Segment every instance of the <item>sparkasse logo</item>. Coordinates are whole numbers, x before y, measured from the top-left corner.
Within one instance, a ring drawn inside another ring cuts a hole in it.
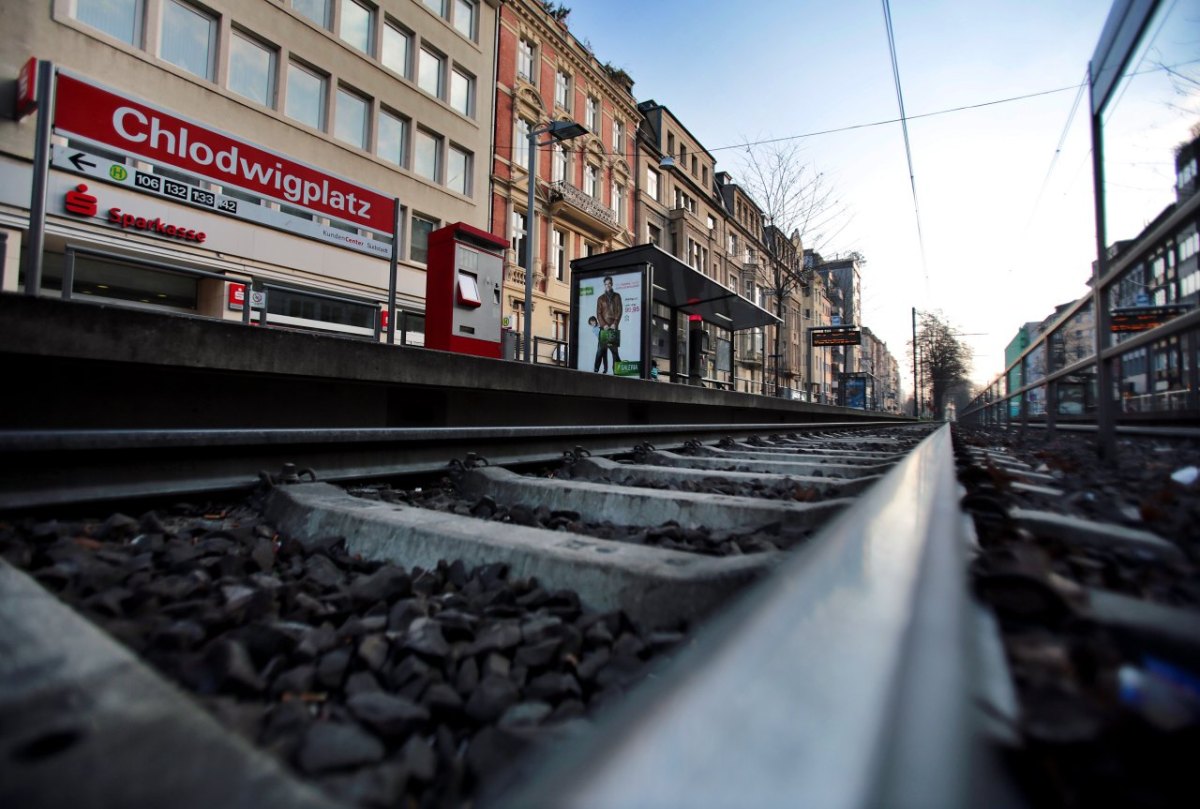
[[[75,189],[67,191],[65,198],[65,206],[67,211],[80,216],[89,217],[95,216],[98,212],[98,199],[94,196],[86,193],[89,187],[85,184],[79,184]]]

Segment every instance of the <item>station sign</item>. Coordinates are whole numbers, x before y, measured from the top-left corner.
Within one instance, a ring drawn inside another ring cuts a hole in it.
[[[1170,305],[1166,306],[1141,306],[1118,308],[1111,311],[1110,332],[1115,333],[1127,333],[1147,331],[1162,325],[1187,311],[1187,307],[1181,306]]]
[[[394,200],[378,192],[333,175],[161,109],[60,73],[57,82],[54,127],[58,133],[76,136],[152,162],[178,168],[223,186],[228,185],[362,228],[390,234],[394,223]]]
[[[814,347],[821,347],[855,345],[861,345],[861,330],[855,326],[832,326],[828,327],[814,327],[810,329],[810,345]]]
[[[131,189],[174,202],[308,237],[385,259],[390,257],[392,244],[373,239],[278,210],[231,197],[171,178],[138,169],[77,148],[65,148],[58,144],[51,144],[51,167]]]

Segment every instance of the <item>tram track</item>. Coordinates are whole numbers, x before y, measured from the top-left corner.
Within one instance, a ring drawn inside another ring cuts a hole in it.
[[[1157,651],[1196,648],[1187,615],[1097,592],[1083,609],[1053,580],[1016,582],[998,563],[995,526],[1022,536],[1056,533],[1089,548],[1116,548],[1178,568],[1187,558],[1176,538],[1070,518],[1036,506],[1064,496],[1060,478],[992,450],[958,454],[958,474],[968,486],[964,515],[949,427],[716,426],[564,431],[557,443],[532,428],[496,438],[465,430],[439,461],[391,459],[387,479],[341,468],[330,483],[303,452],[318,443],[279,446],[296,467],[262,476],[249,500],[220,486],[189,508],[158,505],[138,518],[10,517],[0,535],[0,565],[9,667],[0,671],[0,709],[20,720],[0,734],[0,798],[119,803],[133,795],[129,784],[61,778],[101,759],[142,779],[136,794],[166,801],[191,788],[196,805],[244,805],[757,806],[942,806],[1019,804],[1041,747],[1012,636],[1013,605],[1060,606]],[[196,766],[148,769],[137,762],[149,744],[127,740],[140,733]],[[1026,499],[1000,505],[981,476]],[[92,510],[128,484],[86,494]],[[209,761],[232,773],[221,783],[201,777]]]
[[[901,441],[825,425],[819,432],[701,427],[674,443],[669,431],[622,430],[625,452],[584,450],[580,437],[605,445],[616,436],[575,433],[565,454],[506,447],[517,471],[476,461],[440,467],[458,480],[443,512],[413,504],[414,479],[400,487],[276,481],[262,492],[257,513],[235,506],[210,506],[187,518],[153,510],[139,519],[9,525],[3,552],[49,590],[122,640],[228,724],[246,720],[242,702],[258,706],[262,728],[252,735],[260,744],[289,694],[305,705],[309,720],[277,763],[266,762],[211,729],[211,719],[174,696],[155,708],[172,728],[204,726],[205,745],[238,748],[259,778],[291,780],[280,767],[297,772],[326,791],[306,795],[380,806],[389,789],[409,789],[431,805],[485,781],[502,760],[540,734],[518,717],[549,704],[560,724],[598,699],[607,711],[643,668],[654,669],[660,649],[695,645],[691,631],[778,568],[796,547],[818,542],[821,527],[880,479],[880,472],[901,460],[929,429],[909,429]],[[72,693],[91,729],[56,714],[0,741],[7,751],[40,751],[35,763],[62,766],[111,742],[121,717],[105,716],[87,690],[107,691],[115,683],[72,681],[69,676],[33,690]],[[268,625],[318,624],[323,615],[332,621],[338,647],[305,659],[269,657],[246,638]],[[383,739],[387,758],[327,768],[309,736],[325,725],[362,729]],[[354,695],[372,676],[382,691],[418,707],[411,743],[401,743]],[[603,632],[571,630],[551,652],[524,641],[471,653],[469,645],[557,615],[562,625],[610,627]],[[395,616],[396,597],[352,615],[338,598],[392,575],[409,577],[404,602],[420,601],[419,615]],[[487,616],[458,601],[470,582],[503,579],[524,615]],[[432,679],[462,688],[456,708],[446,690],[406,684],[397,667],[438,669],[439,655],[415,637],[415,624],[449,644],[454,663]],[[91,653],[120,658],[128,653],[86,628],[53,601],[38,598],[26,618],[47,612]],[[490,667],[522,670],[511,691],[489,680],[504,711],[474,707],[474,725],[465,716]],[[304,672],[349,643],[343,679],[313,683]],[[6,567],[6,614],[30,603],[32,582]],[[17,658],[61,656],[57,643],[42,637]],[[80,569],[98,564],[119,582],[88,583]],[[460,683],[465,657],[479,667],[475,685]],[[38,630],[19,621],[8,630],[27,642]],[[585,525],[631,535],[603,539]],[[70,786],[36,779],[35,785],[52,791]],[[155,678],[142,664],[125,660],[145,678]],[[432,756],[436,771],[412,769]],[[887,451],[854,447],[883,440]],[[163,789],[177,782],[167,768]],[[689,536],[705,548],[687,548]]]
[[[895,426],[887,423],[859,422],[798,425],[760,424],[700,424],[308,429],[118,429],[0,430],[0,450],[7,462],[0,470],[0,511],[35,507],[161,496],[197,496],[244,491],[257,481],[258,471],[277,473],[286,463],[313,470],[323,481],[335,482],[438,473],[451,458],[481,455],[497,465],[521,465],[553,462],[565,452],[580,448],[598,456],[626,453],[637,443],[665,446],[690,441],[710,442],[729,437],[825,429],[850,431]]]

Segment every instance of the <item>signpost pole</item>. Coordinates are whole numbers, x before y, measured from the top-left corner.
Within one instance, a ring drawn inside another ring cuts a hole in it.
[[[396,302],[398,271],[398,254],[400,247],[400,220],[401,208],[399,198],[394,198],[393,202],[394,208],[393,216],[392,245],[389,269],[388,310],[387,342],[390,346],[395,344]]]
[[[25,295],[36,297],[40,291],[42,278],[51,129],[54,115],[54,69],[52,61],[40,60],[37,67],[37,92],[38,117],[36,130],[30,208],[25,258]]]

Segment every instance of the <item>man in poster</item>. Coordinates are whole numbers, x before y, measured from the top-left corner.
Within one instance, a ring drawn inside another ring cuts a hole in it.
[[[620,337],[619,328],[623,313],[623,303],[620,295],[614,291],[612,276],[606,276],[603,280],[605,291],[597,299],[595,316],[599,327],[594,372],[599,372],[602,364],[608,366],[606,352],[611,352],[612,360],[611,366],[614,372],[620,359],[619,353]]]

